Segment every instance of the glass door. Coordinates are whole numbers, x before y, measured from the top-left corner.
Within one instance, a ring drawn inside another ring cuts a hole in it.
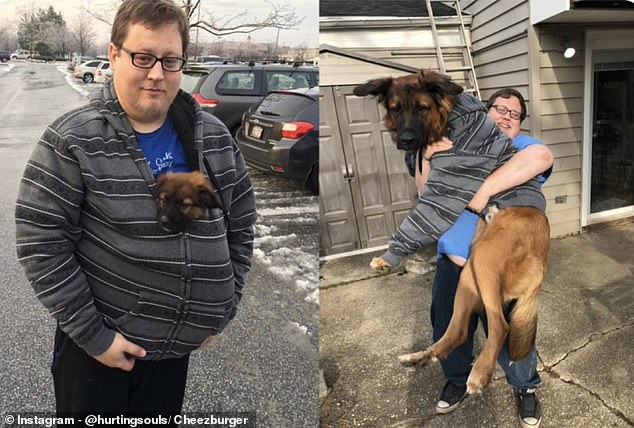
[[[594,102],[592,126],[592,161],[590,207],[590,214],[634,205],[634,176],[633,172],[634,150],[634,59],[633,61],[599,62],[594,64]],[[619,55],[623,59],[623,52]]]
[[[586,185],[586,224],[588,224],[631,216],[634,212],[634,43],[619,49],[604,49],[610,44],[598,43],[591,47],[591,58],[589,62],[589,91],[585,94],[590,98],[586,101],[588,132],[586,141],[590,143],[586,155],[587,178]]]

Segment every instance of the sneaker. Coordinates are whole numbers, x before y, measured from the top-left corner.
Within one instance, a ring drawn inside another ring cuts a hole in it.
[[[538,428],[541,422],[541,413],[539,401],[535,393],[536,389],[531,387],[530,389],[518,390],[515,391],[517,402],[520,425],[523,428]]]
[[[440,398],[436,405],[436,413],[441,414],[446,414],[454,410],[467,395],[467,389],[466,385],[459,386],[452,383],[448,381],[444,387]]]

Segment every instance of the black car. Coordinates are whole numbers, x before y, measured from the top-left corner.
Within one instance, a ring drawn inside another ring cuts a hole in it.
[[[209,65],[188,65],[183,70],[183,80],[180,88],[190,93],[201,104],[202,108],[218,117],[234,135],[241,123],[242,116],[250,106],[259,102],[269,91],[304,88],[318,86],[318,68],[311,66],[296,66],[285,64],[251,64]]]
[[[317,87],[307,89],[270,92],[260,103],[248,109],[243,118],[242,125],[236,134],[236,140],[247,163],[252,167],[289,178],[303,181],[313,194],[319,194],[319,138],[319,93]]]
[[[4,63],[10,60],[10,56],[8,52],[0,50],[0,62]]]

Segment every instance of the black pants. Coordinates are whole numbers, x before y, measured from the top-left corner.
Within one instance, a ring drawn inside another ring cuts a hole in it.
[[[152,415],[179,414],[182,408],[188,368],[189,355],[183,358],[154,361],[136,361],[131,372],[105,366],[79,348],[58,326],[55,337],[55,350],[51,370],[53,375],[56,400],[56,408],[58,415],[69,414]]]

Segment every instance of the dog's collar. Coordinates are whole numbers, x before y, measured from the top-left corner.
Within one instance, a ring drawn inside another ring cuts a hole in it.
[[[496,203],[494,203],[486,206],[485,207],[482,211],[478,212],[474,210],[467,206],[465,209],[470,212],[476,215],[486,222],[488,223],[490,222],[492,218],[489,214],[489,210],[494,207],[497,210],[494,212],[497,212],[498,207]]]

